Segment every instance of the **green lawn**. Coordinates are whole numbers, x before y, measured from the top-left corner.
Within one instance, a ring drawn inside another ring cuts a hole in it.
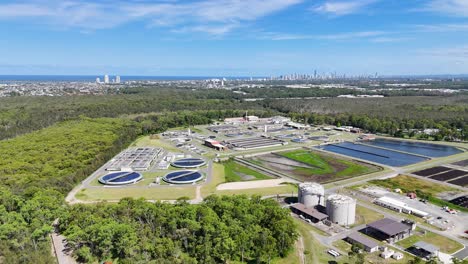
[[[398,176],[391,178],[383,180],[374,180],[370,181],[370,183],[391,189],[399,188],[405,191],[412,191],[419,190],[423,191],[427,194],[434,196],[436,196],[438,193],[450,191],[457,191],[457,189],[441,184],[437,184],[432,182],[405,175],[398,175]]]
[[[292,194],[297,195],[297,188],[291,185],[287,184],[284,184],[286,185],[276,187],[262,188],[249,189],[239,190],[230,190],[216,191],[215,193],[219,195],[238,195],[242,194],[249,195],[257,195],[264,196],[282,194]]]
[[[338,157],[308,150],[302,149],[297,150],[277,153],[279,155],[292,160],[303,163],[312,167],[313,168],[300,167],[296,167],[295,172],[301,175],[308,175],[325,176],[324,181],[321,182],[327,182],[351,177],[375,172],[380,170],[379,166],[367,165],[350,160],[339,158]]]
[[[169,142],[167,142],[159,138],[150,138],[150,136],[143,136],[139,138],[130,146],[133,147],[157,147],[164,148],[165,150],[177,153],[181,153],[181,150],[177,148]]]
[[[384,218],[384,215],[375,211],[359,205],[357,205],[356,210],[356,221],[354,225],[352,226],[356,226],[376,221],[380,219]]]
[[[195,194],[196,187],[192,186],[180,187],[169,186],[167,187],[128,188],[122,187],[123,188],[118,187],[86,188],[77,193],[75,197],[78,199],[86,201],[117,200],[127,197],[138,198],[142,198],[150,200],[175,200],[181,197],[189,197],[190,199],[194,199],[196,195]]]
[[[419,241],[423,241],[434,245],[440,248],[441,251],[445,253],[451,254],[463,248],[463,245],[458,242],[446,237],[436,234],[427,230],[425,234],[420,233],[423,229],[417,228],[415,234],[410,237],[396,243],[404,248],[407,248]]]
[[[341,253],[347,253],[352,250],[351,249],[352,245],[349,243],[341,239],[335,241],[331,244],[337,248],[343,252]]]
[[[306,223],[305,222],[295,218],[294,220],[297,226],[298,232],[302,236],[303,240],[304,247],[305,261],[306,264],[318,264],[327,263],[335,259],[327,253],[327,248],[318,242],[311,232],[311,225]],[[280,261],[274,263],[280,264],[299,263],[301,262],[295,262],[290,260],[297,260],[298,252],[295,252],[295,254],[291,253],[288,257]]]
[[[225,182],[225,170],[223,165],[218,163],[213,163],[212,170],[213,168],[212,175],[212,180],[201,187],[201,191],[202,197],[206,197],[216,192],[216,187],[220,184]]]
[[[232,160],[228,160],[230,161],[224,162],[221,164],[224,166],[225,178],[227,182],[232,182],[245,181],[256,180],[271,179],[272,177],[263,174],[257,171],[243,165],[239,164],[239,163]]]
[[[293,160],[305,163],[315,168],[307,170],[312,174],[326,174],[334,172],[333,168],[329,164],[326,160],[317,153],[315,153],[305,150],[299,149],[301,150],[297,150],[288,152],[279,152],[278,154]]]

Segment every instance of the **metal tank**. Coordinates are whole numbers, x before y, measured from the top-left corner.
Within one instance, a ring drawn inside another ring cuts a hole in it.
[[[355,222],[356,200],[350,197],[344,195],[336,194],[328,196],[326,204],[326,209],[329,220],[333,223],[345,226],[353,225]]]
[[[303,204],[307,208],[313,208],[318,205],[322,205],[323,206],[325,202],[324,199],[324,187],[321,185],[317,183],[310,182],[307,182],[299,184],[298,193],[298,202]]]

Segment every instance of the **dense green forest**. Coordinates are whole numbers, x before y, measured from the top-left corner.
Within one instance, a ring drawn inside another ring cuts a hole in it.
[[[183,201],[175,205],[160,203],[151,203],[141,200],[123,199],[117,204],[81,205],[73,206],[61,220],[60,229],[73,247],[79,259],[85,262],[118,258],[120,263],[227,263],[232,260],[243,261],[254,261],[258,263],[266,263],[275,258],[286,256],[291,250],[297,235],[293,221],[287,209],[281,209],[273,199],[262,200],[260,196],[250,198],[246,196],[210,196],[200,205],[191,205]]]
[[[164,88],[158,89],[142,88],[121,91],[117,94],[98,96],[77,96],[55,97],[22,97],[0,98],[0,139],[10,138],[19,135],[37,130],[54,124],[61,121],[75,118],[81,115],[94,118],[103,117],[117,117],[123,115],[143,113],[204,110],[237,110],[262,109],[263,107],[255,103],[248,103],[229,98],[227,91],[214,90],[210,94],[206,90],[194,91],[187,89],[172,89]]]
[[[97,119],[82,118],[80,119],[66,122],[12,139],[0,141],[0,181],[16,193],[20,193],[31,186],[55,189],[63,193],[71,189],[77,182],[85,177],[109,159],[136,138],[140,131],[135,124],[123,119],[107,119],[103,118]]]
[[[3,263],[54,263],[50,251],[49,234],[52,230],[52,221],[67,212],[67,208],[64,201],[64,195],[75,185],[130,143],[139,132],[139,128],[127,120],[102,118],[98,119],[81,118],[58,124],[44,129],[11,139],[0,141],[0,177],[2,184],[0,191],[0,253]]]
[[[324,97],[336,97],[342,95],[382,95],[387,97],[404,96],[443,96],[447,94],[437,90],[425,90],[421,89],[419,90],[403,89],[399,90],[382,88],[384,89],[375,90],[376,87],[371,87],[375,89],[363,89],[341,88],[293,88],[279,85],[277,86],[249,88],[243,88],[237,89],[246,94],[234,94],[235,98],[291,98]],[[463,91],[458,94],[468,94],[468,93]],[[360,86],[356,86],[356,88],[360,88]]]

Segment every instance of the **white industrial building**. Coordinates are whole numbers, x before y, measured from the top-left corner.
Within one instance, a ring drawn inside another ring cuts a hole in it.
[[[307,125],[295,122],[289,122],[285,125],[288,127],[289,127],[300,130],[305,130],[310,129],[310,125]]]
[[[396,199],[390,197],[384,196],[374,200],[374,203],[383,207],[402,213],[412,214],[419,217],[427,217],[429,214],[426,212],[413,208],[409,206],[405,203]]]
[[[298,193],[298,202],[303,204],[307,208],[313,208],[317,206],[317,205],[321,205],[324,206],[324,195],[325,191],[323,186],[317,183],[310,182],[307,182],[299,184]]]
[[[327,197],[326,208],[327,214],[331,222],[337,224],[347,226],[351,225],[355,223],[356,209],[356,200],[350,197],[338,194],[334,194]]]

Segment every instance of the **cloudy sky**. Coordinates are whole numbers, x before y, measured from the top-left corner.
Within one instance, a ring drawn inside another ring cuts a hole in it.
[[[121,1],[99,0],[27,0],[19,1],[1,0],[0,5],[0,74],[100,74],[141,75],[266,76],[290,73],[334,72],[350,74],[371,74],[377,72],[382,75],[407,74],[468,74],[468,0],[211,0],[190,1],[186,0],[133,0]]]

